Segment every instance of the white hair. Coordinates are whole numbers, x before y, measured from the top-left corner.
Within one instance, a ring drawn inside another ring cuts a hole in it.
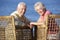
[[[26,6],[27,5],[23,2],[20,2],[17,7],[20,7],[22,5]]]
[[[40,10],[41,9],[45,8],[44,4],[40,2],[37,2],[34,6],[34,8],[38,6],[39,6]]]

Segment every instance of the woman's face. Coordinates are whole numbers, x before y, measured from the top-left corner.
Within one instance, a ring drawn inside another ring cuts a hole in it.
[[[36,7],[35,8],[36,12],[40,15],[43,15],[44,13],[44,9],[42,9],[38,6]]]
[[[22,5],[19,5],[21,6],[17,8],[18,13],[23,16],[24,15],[26,10],[26,6]]]

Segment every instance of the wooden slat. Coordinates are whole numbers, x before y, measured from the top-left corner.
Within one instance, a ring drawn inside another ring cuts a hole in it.
[[[58,31],[59,31],[59,27],[55,21],[55,19],[60,19],[60,15],[49,15],[47,21],[48,23],[47,23],[47,26],[48,26],[49,30],[48,30],[48,35],[47,38],[49,38],[48,40],[59,40],[59,38],[57,38],[59,33]],[[49,26],[49,24],[52,24]],[[50,36],[48,37],[48,36]],[[50,37],[50,38],[49,37]]]
[[[12,40],[16,40],[15,29],[14,22],[14,18],[11,16],[0,16],[0,28],[4,29],[4,31],[0,29],[1,32],[5,34],[0,36],[0,40]],[[2,39],[3,35],[4,36],[4,38]],[[1,33],[0,32],[0,34],[1,34]]]
[[[49,15],[49,17],[56,18],[60,18],[60,15]]]

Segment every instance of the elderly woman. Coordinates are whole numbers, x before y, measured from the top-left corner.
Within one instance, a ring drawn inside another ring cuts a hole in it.
[[[24,2],[20,2],[17,7],[17,10],[12,13],[11,12],[11,17],[12,15],[15,19],[15,25],[25,26],[29,26],[30,22],[24,15],[26,11],[26,4]]]
[[[46,40],[46,31],[45,30],[47,29],[45,27],[46,23],[46,19],[47,15],[50,15],[52,13],[50,11],[46,10],[46,9],[43,3],[39,2],[37,2],[34,6],[35,10],[40,16],[37,22],[31,22],[30,24],[30,28],[34,27],[31,25],[37,25],[37,40]],[[44,27],[45,29],[43,29]]]

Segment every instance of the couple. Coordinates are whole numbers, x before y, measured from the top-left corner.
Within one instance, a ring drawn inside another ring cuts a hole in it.
[[[40,15],[40,16],[37,22],[31,22],[24,16],[26,9],[26,4],[24,2],[20,2],[17,7],[17,10],[12,13],[11,12],[11,17],[12,15],[15,19],[15,25],[28,26],[31,28],[34,26],[32,25],[37,25],[38,31],[37,29],[38,33],[37,31],[38,36],[37,34],[37,40],[41,40],[39,39],[44,40],[46,39],[42,38],[44,39],[41,39],[39,34],[39,29],[41,25],[44,25],[46,24],[46,19],[47,15],[50,15],[52,13],[50,11],[46,10],[46,9],[43,3],[39,2],[37,2],[34,6],[35,11]],[[43,34],[42,35],[42,37],[45,37]],[[41,32],[40,33],[44,33],[42,32]],[[18,21],[18,22],[17,23],[17,21]],[[44,27],[45,27],[46,26],[44,26]]]

